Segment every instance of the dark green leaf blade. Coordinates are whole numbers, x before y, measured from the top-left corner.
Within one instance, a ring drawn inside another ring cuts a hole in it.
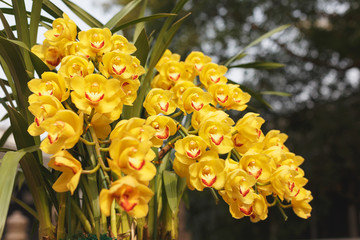
[[[274,69],[283,67],[286,65],[274,62],[249,62],[251,63],[247,63],[235,65],[230,66],[227,68],[247,68],[264,69]]]
[[[175,213],[178,207],[177,190],[177,176],[173,171],[169,171],[165,170],[163,173],[163,176],[164,186],[168,203],[172,212]]]
[[[113,28],[121,23],[121,20],[135,8],[142,0],[135,0],[130,2],[126,5],[116,14],[107,22],[104,26],[108,28],[113,32],[117,32],[112,30],[114,29]]]

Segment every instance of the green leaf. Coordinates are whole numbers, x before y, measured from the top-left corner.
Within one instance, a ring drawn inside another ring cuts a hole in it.
[[[261,91],[263,92],[259,92],[263,95],[273,95],[287,97],[293,96],[289,93],[276,91]]]
[[[10,26],[7,21],[3,13],[4,12],[0,10],[0,18],[2,22],[8,38],[13,39],[15,39],[15,37]]]
[[[61,18],[63,14],[63,11],[54,4],[48,0],[43,0],[43,2],[42,9],[45,10],[45,11],[56,19],[57,18]]]
[[[130,26],[136,24],[143,22],[146,22],[154,20],[161,18],[173,16],[176,16],[176,14],[168,13],[158,13],[160,14],[156,14],[149,16],[143,17],[128,21],[122,24],[116,26],[112,29],[111,30],[113,33]]]
[[[135,8],[142,0],[134,0],[132,1],[131,1],[126,5],[116,14],[107,22],[104,26],[108,28],[113,32],[117,32],[112,30],[114,29],[113,28],[118,25],[120,24],[121,20]]]
[[[229,68],[247,68],[264,69],[274,69],[283,67],[286,65],[274,62],[252,62],[250,63],[241,64],[229,66]]]
[[[137,49],[135,53],[133,54],[140,60],[140,64],[144,67],[145,67],[146,62],[150,49],[149,43],[147,35],[145,31],[145,29],[143,29],[136,40],[135,45],[135,46]]]
[[[10,127],[4,131],[3,134],[0,139],[0,147],[3,147],[6,142],[8,138],[11,134],[12,132],[11,127]]]
[[[255,40],[253,41],[243,49],[236,55],[229,59],[229,60],[223,65],[228,66],[233,62],[238,59],[238,57],[242,55],[247,49],[259,43],[263,40],[270,37],[271,36],[276,33],[282,31],[291,26],[290,24],[286,24],[278,27],[264,34]]]
[[[77,5],[68,0],[62,0],[67,7],[72,11],[81,19],[92,28],[99,28],[103,27],[103,24],[94,17]]]
[[[178,177],[177,176],[173,171],[169,171],[165,170],[163,173],[163,176],[164,186],[168,203],[172,212],[174,213],[176,212],[178,207],[177,190],[177,181]]]
[[[30,46],[30,42],[29,27],[27,22],[27,18],[24,16],[27,16],[26,11],[24,0],[12,0],[13,4],[13,7],[15,11],[14,16],[15,14],[16,25],[17,27],[18,39],[22,41],[28,46]]]
[[[30,27],[29,25],[30,32],[29,30],[30,36],[30,46],[32,46],[36,44],[37,35],[38,31],[38,28],[40,20],[42,4],[43,1],[41,0],[33,0],[33,3],[30,18]]]
[[[0,167],[0,202],[1,206],[0,211],[0,238],[2,236],[6,220],[11,197],[17,170],[19,162],[27,152],[22,152],[7,152],[2,159]]]

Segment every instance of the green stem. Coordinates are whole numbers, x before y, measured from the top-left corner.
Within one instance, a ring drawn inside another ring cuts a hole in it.
[[[111,205],[111,212],[110,221],[111,231],[112,237],[117,238],[117,234],[116,221],[116,216],[115,205],[115,201],[114,199]]]
[[[58,240],[63,239],[65,239],[65,225],[66,207],[66,200],[67,194],[65,193],[60,193],[59,196],[59,210],[57,226],[57,238]]]
[[[91,142],[81,137],[78,139],[85,144],[91,146],[95,146],[95,142]]]
[[[242,157],[241,156],[237,151],[237,150],[233,148],[231,151],[232,156],[233,156],[235,161],[239,162]]]
[[[97,172],[100,167],[100,164],[98,163],[95,168],[94,168],[90,170],[82,170],[81,174],[92,174],[96,172]]]
[[[72,209],[77,217],[80,221],[82,225],[87,233],[91,233],[91,225],[89,221],[81,210],[77,205],[74,200],[71,199],[71,205]]]
[[[109,148],[104,148],[100,147],[100,151],[103,152],[108,152],[109,150]]]
[[[215,201],[216,205],[218,205],[219,201],[219,199],[214,189],[212,188],[210,188],[211,193]]]
[[[180,110],[180,111],[177,112],[169,116],[169,117],[174,118],[175,118],[181,115],[182,114],[184,113]]]

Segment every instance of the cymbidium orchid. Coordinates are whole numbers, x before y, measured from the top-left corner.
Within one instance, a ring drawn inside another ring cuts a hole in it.
[[[188,63],[192,64],[194,69],[198,72],[201,72],[205,64],[209,63],[211,62],[211,58],[208,56],[204,55],[204,53],[197,51],[193,51],[186,57],[185,62]]]
[[[176,105],[174,101],[172,99],[172,94],[169,90],[165,90],[157,88],[153,88],[147,95],[143,104],[144,108],[145,108],[149,115],[156,115],[160,113],[164,114],[165,115],[169,115],[173,113],[176,109]]]
[[[87,59],[83,57],[74,55],[70,55],[63,58],[58,73],[60,75],[64,78],[67,84],[68,88],[70,88],[70,83],[71,79],[78,76],[83,77],[93,73],[94,71],[94,66],[92,62]]]
[[[41,125],[44,120],[53,116],[60,110],[63,110],[64,108],[60,102],[56,97],[52,96],[45,95],[41,96],[37,96],[36,94],[31,94],[33,95],[30,95],[28,100],[30,104],[28,108],[31,113],[35,116],[34,121],[30,126],[29,125],[28,131],[30,135],[35,136],[41,135],[44,131],[41,126]]]
[[[190,113],[202,110],[202,108],[206,106],[211,102],[212,98],[210,94],[211,93],[206,92],[202,89],[198,87],[191,87],[187,89],[183,92],[182,99],[182,103],[184,104],[178,107],[183,110],[186,113],[190,114]]]
[[[80,41],[81,46],[87,54],[87,55],[91,57],[95,57],[96,55],[101,56],[103,53],[108,52],[112,49],[112,45],[111,38],[112,35],[111,31],[107,28],[102,29],[98,28],[93,28],[91,29],[86,31],[82,31],[78,33],[79,43]]]
[[[257,113],[245,112],[251,96],[235,84],[227,84],[226,72],[228,68],[213,62],[210,57],[201,52],[191,52],[182,62],[180,55],[167,50],[156,43],[160,50],[155,48],[144,52],[156,55],[143,55],[144,42],[140,41],[144,32],[140,33],[136,46],[125,37],[114,32],[124,26],[111,20],[106,24],[110,29],[94,28],[77,33],[77,26],[66,14],[53,22],[53,28],[47,31],[42,45],[33,46],[32,50],[52,71],[45,71],[40,78],[28,81],[28,87],[32,93],[28,98],[29,110],[34,116],[34,121],[27,129],[32,136],[48,133],[39,146],[42,151],[52,155],[48,166],[61,173],[53,185],[55,191],[83,195],[67,199],[65,194],[59,194],[58,220],[62,225],[74,215],[81,215],[79,219],[87,234],[93,231],[100,236],[100,231],[106,231],[108,221],[112,237],[123,238],[129,231],[128,224],[132,233],[137,223],[140,230],[141,224],[153,228],[151,236],[158,230],[157,225],[146,221],[165,219],[171,228],[176,228],[176,216],[185,186],[192,190],[202,191],[208,187],[214,196],[217,190],[228,205],[231,215],[237,219],[247,216],[254,222],[267,219],[268,206],[277,205],[282,208],[290,206],[300,218],[310,217],[312,195],[304,187],[307,182],[301,165],[305,159],[289,151],[285,144],[287,135],[275,130],[269,131],[265,136],[261,129],[264,120]],[[68,202],[76,214],[65,217],[64,208]],[[235,123],[227,110],[240,112],[240,119]],[[156,197],[150,206],[156,206],[148,218],[149,202],[155,193]],[[60,240],[64,226],[58,227]],[[48,187],[52,199],[56,197]],[[271,198],[275,201],[271,204],[266,201]],[[75,191],[79,183],[81,190]]]
[[[227,83],[227,78],[223,75],[227,72],[227,68],[224,66],[218,65],[214,63],[208,63],[203,66],[203,67],[199,75],[200,82],[204,85],[205,88],[207,88],[214,84],[218,84]]]
[[[73,194],[77,187],[79,182],[82,170],[82,166],[80,162],[72,156],[69,152],[65,151],[59,151],[52,156],[48,164],[48,166],[58,171],[63,172],[53,185],[53,189],[58,192],[65,192],[69,191]]]
[[[166,140],[177,132],[177,127],[175,122],[172,118],[165,116],[157,115],[153,115],[155,116],[151,116],[146,119],[146,124],[152,127],[156,131],[153,137],[150,139],[153,144],[154,147],[159,147],[163,144],[164,140]]]
[[[156,157],[155,153],[151,149],[151,141],[144,141],[140,142],[137,138],[131,137],[125,137],[123,138],[119,138],[113,139],[111,144],[109,148],[109,153],[112,160],[109,159],[108,162],[111,169],[120,177],[122,172],[125,174],[134,176],[139,181],[148,183],[156,174],[156,167],[150,162]]]
[[[112,183],[110,189],[102,189],[99,197],[101,212],[106,216],[110,216],[110,210],[113,199],[119,205],[122,210],[126,212],[131,216],[135,218],[141,218],[146,216],[148,212],[148,203],[154,194],[148,187],[137,181],[134,177],[130,176],[125,176]]]
[[[72,91],[71,95],[71,99],[78,109],[83,111],[89,114],[93,108],[99,113],[108,113],[112,111],[117,108],[119,104],[121,99],[119,96],[124,93],[121,91],[121,87],[119,81],[115,79],[107,79],[103,76],[98,74],[91,74],[84,77],[74,77],[71,81],[71,88],[75,91]]]
[[[28,82],[28,86],[30,90],[30,91],[39,96],[47,95],[56,97],[61,102],[66,100],[69,96],[69,92],[65,84],[64,78],[58,74],[53,72],[45,72],[41,75],[41,79],[32,79],[32,80]]]
[[[68,110],[59,110],[54,116],[43,121],[41,125],[42,129],[48,133],[47,137],[41,142],[40,149],[44,152],[49,154],[53,154],[63,149],[69,149],[73,147],[78,141],[83,130],[83,119],[82,114],[79,116],[72,111]]]

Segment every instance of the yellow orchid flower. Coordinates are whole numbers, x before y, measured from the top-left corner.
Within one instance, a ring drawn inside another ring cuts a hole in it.
[[[209,63],[205,64],[199,75],[200,82],[207,88],[214,84],[218,84],[225,83],[227,82],[227,78],[223,75],[227,72],[227,68],[225,66],[214,64],[216,63]]]
[[[204,92],[201,88],[197,87],[190,87],[185,90],[182,96],[182,99],[183,105],[179,106],[183,111],[184,112],[189,114],[193,112],[199,111],[210,103],[212,99],[211,94],[207,92]]]
[[[178,61],[176,62],[180,61],[180,56],[179,54],[175,54],[174,52],[174,54],[168,49],[167,49],[162,56],[156,65],[155,68],[159,72],[162,65],[163,64],[169,61]]]
[[[84,77],[76,77],[72,78],[71,83],[71,88],[75,91],[72,91],[71,95],[71,99],[78,109],[83,111],[89,115],[93,107],[97,113],[108,113],[112,111],[119,105],[121,98],[120,99],[122,93],[119,81],[115,79],[107,79],[103,76],[99,74],[91,74]]]
[[[174,61],[167,61],[162,64],[160,69],[159,70],[159,74],[163,77],[167,79],[169,81],[175,83],[180,80],[183,76],[185,72],[185,66],[184,62]]]
[[[193,67],[197,72],[201,72],[205,64],[206,64],[212,61],[210,57],[205,55],[201,52],[197,51],[193,51],[186,57],[185,62],[185,63],[189,63],[193,65]]]
[[[256,180],[260,182],[265,183],[269,181],[272,175],[272,172],[273,168],[270,163],[271,158],[268,156],[262,153],[260,153],[254,150],[255,149],[250,149],[244,154],[240,160],[239,165],[241,168],[249,174],[255,177]]]
[[[69,96],[69,91],[66,87],[63,77],[56,73],[52,72],[45,72],[41,75],[41,79],[33,79],[28,82],[28,87],[30,91],[39,96],[45,96],[43,95],[53,96],[57,98],[61,102],[66,100]]]
[[[134,80],[130,79],[119,79],[121,88],[124,93],[124,95],[121,99],[121,102],[125,105],[127,105],[132,106],[137,97],[137,92],[140,86],[140,81],[137,79]]]
[[[134,117],[128,120],[122,120],[117,123],[115,127],[112,131],[110,135],[110,139],[112,140],[116,138],[123,138],[129,136],[136,138],[140,141],[148,141],[153,137],[156,132],[154,128],[145,124],[146,119],[136,118],[138,117]]]
[[[203,138],[207,143],[207,144],[212,147],[209,148],[213,149],[219,153],[222,154],[230,152],[233,148],[233,143],[231,139],[232,135],[231,134],[231,125],[229,125],[223,122],[219,121],[219,119],[213,118],[209,118],[200,124],[199,129],[199,136]]]
[[[91,57],[95,57],[96,55],[100,56],[104,53],[109,52],[112,48],[112,43],[111,38],[112,34],[110,30],[111,29],[106,28],[102,29],[98,28],[91,28],[90,30],[84,31],[79,32],[78,37],[81,45],[84,50],[85,52],[86,50],[87,55]]]
[[[62,49],[58,46],[51,46],[47,40],[44,40],[43,44],[41,45],[35,45],[31,48],[31,52],[32,52],[42,60],[49,68],[51,70],[55,69],[60,63],[63,55],[62,53]]]
[[[28,100],[30,104],[28,108],[31,113],[35,116],[34,121],[30,126],[29,125],[28,131],[30,135],[35,136],[41,135],[44,131],[41,126],[41,125],[44,120],[53,116],[58,112],[56,111],[62,110],[65,108],[63,106],[60,102],[56,97],[52,96],[42,95],[44,96],[38,96],[35,94],[31,94],[33,95],[30,95]]]
[[[278,130],[270,130],[265,136],[264,141],[263,139],[264,145],[264,149],[267,149],[273,146],[278,146],[282,149],[286,151],[288,151],[288,149],[284,144],[288,137],[285,133],[280,133],[280,131]]]
[[[77,27],[75,23],[69,18],[67,14],[63,13],[63,18],[58,18],[54,20],[52,24],[53,28],[49,30],[44,33],[45,38],[53,45],[54,45],[58,42],[63,39],[65,39],[69,41],[75,41],[77,33]]]
[[[176,111],[176,105],[174,101],[172,99],[172,92],[168,90],[164,90],[159,88],[153,88],[155,89],[151,89],[147,95],[143,104],[144,108],[145,108],[149,115],[156,115],[160,113],[164,114],[165,115],[169,115]]]
[[[253,186],[255,185],[256,181],[255,177],[249,174],[240,168],[237,168],[229,172],[227,172],[226,180],[224,186],[224,190],[220,191],[219,193],[224,197],[225,195],[232,199],[240,199],[243,203],[247,204],[251,204],[253,200],[254,195],[253,197],[254,191]]]
[[[308,181],[304,176],[290,166],[286,165],[282,165],[274,172],[271,181],[272,188],[274,193],[277,194],[282,201],[285,199],[289,201],[293,198],[297,196],[299,194],[300,190]]]
[[[119,176],[121,176],[121,171],[125,174],[134,176],[137,179],[142,182],[147,183],[155,176],[156,172],[156,168],[151,162],[156,156],[151,147],[152,145],[150,141],[144,141],[140,142],[137,138],[131,137],[125,137],[123,138],[119,138],[113,139],[111,144],[109,148],[109,153],[112,160],[108,159],[109,167]]]
[[[82,167],[80,162],[72,156],[69,152],[65,151],[59,151],[52,156],[48,164],[48,166],[58,171],[63,172],[53,185],[53,189],[58,192],[65,192],[69,191],[73,194],[78,185],[82,171]]]
[[[244,111],[247,107],[246,102],[247,104],[250,100],[251,96],[247,93],[242,92],[238,85],[221,83],[217,83],[219,84],[214,84],[209,87],[208,90],[211,94],[213,96],[214,104],[215,105],[216,103],[223,107],[227,109],[231,109],[239,111]]]
[[[154,115],[147,118],[145,124],[146,124],[152,127],[156,131],[154,137],[150,140],[153,144],[154,147],[160,147],[163,143],[163,141],[167,139],[172,135],[174,135],[177,131],[177,127],[175,122],[172,118],[165,116],[158,115]]]
[[[193,87],[196,87],[194,83],[190,81],[180,80],[179,81],[175,83],[175,84],[170,90],[173,94],[173,99],[177,104],[178,106],[182,106],[184,105],[182,97],[186,89]]]
[[[148,203],[154,194],[148,187],[138,182],[134,177],[130,176],[125,176],[112,183],[110,189],[102,189],[99,196],[100,206],[101,212],[106,216],[110,216],[110,210],[113,199],[118,204],[122,210],[126,212],[131,216],[135,218],[140,218],[145,217],[148,213]]]
[[[48,134],[47,138],[42,141],[40,145],[40,149],[44,152],[49,154],[53,154],[63,149],[69,149],[73,147],[78,141],[83,130],[83,117],[81,113],[79,117],[76,113],[69,110],[60,110],[52,117],[47,119],[42,122],[41,126]]]
[[[92,62],[85,58],[80,56],[72,55],[71,56],[67,56],[62,59],[60,68],[59,69],[58,74],[62,76],[65,80],[67,84],[68,87],[70,87],[70,82],[72,78],[77,76],[84,77],[94,72],[94,66]]]
[[[135,48],[134,44],[128,42],[128,41],[124,36],[116,34],[115,34],[111,36],[112,47],[111,51],[118,51],[127,54],[131,54],[135,52],[136,50],[136,46]]]
[[[214,188],[218,190],[223,188],[225,181],[226,173],[224,170],[225,165],[224,160],[220,159],[219,158],[217,153],[212,151],[208,151],[207,153],[202,156],[199,162],[194,163],[189,166],[190,183],[191,185],[189,189],[194,188],[199,191],[203,191],[204,187],[210,187]]]
[[[63,52],[64,56],[68,56],[73,55],[82,57],[86,59],[87,59],[91,56],[88,55],[88,51],[84,48],[80,42],[74,41],[70,41],[72,42],[67,42],[64,46]]]
[[[291,200],[293,210],[295,213],[295,214],[301,218],[306,219],[310,217],[311,215],[312,208],[309,203],[313,198],[310,191],[303,188],[301,188],[298,195]]]
[[[175,83],[169,80],[165,76],[158,74],[152,79],[151,84],[151,88],[158,88],[166,90],[171,90],[174,84]]]

